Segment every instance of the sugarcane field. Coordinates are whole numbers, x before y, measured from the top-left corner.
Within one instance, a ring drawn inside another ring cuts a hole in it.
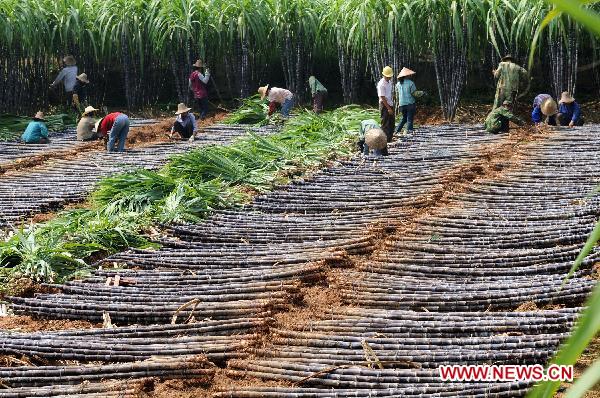
[[[0,398],[48,397],[91,398],[364,398],[370,397],[459,398],[600,398],[600,141],[600,0],[0,0]]]

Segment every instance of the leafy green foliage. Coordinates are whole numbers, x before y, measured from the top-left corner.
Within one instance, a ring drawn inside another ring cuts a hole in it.
[[[269,119],[267,115],[268,111],[268,106],[265,100],[260,100],[260,95],[257,94],[253,96],[242,100],[240,107],[225,118],[223,122],[226,124],[246,124],[258,126],[268,125]]]

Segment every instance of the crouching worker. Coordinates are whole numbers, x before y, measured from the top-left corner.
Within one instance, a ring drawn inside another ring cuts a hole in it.
[[[556,115],[558,112],[557,105],[554,99],[548,94],[540,94],[535,97],[533,104],[533,108],[531,116],[533,122],[537,127],[543,123],[555,126],[556,124]]]
[[[500,107],[493,109],[487,117],[484,124],[486,131],[493,134],[509,131],[509,122],[511,121],[519,125],[524,124],[523,120],[513,114],[509,109],[511,102],[507,100],[505,100]]]
[[[95,113],[99,110],[91,106],[85,107],[85,109],[79,122],[77,126],[77,140],[82,141],[92,141],[97,139],[99,137],[95,131],[95,124],[96,120],[94,119]]]
[[[567,92],[563,92],[560,99],[559,104],[559,108],[557,117],[558,121],[561,126],[567,126],[571,127],[578,126],[583,126],[584,120],[581,115],[581,110],[579,105],[571,95]]]
[[[173,138],[174,134],[177,133],[181,139],[189,139],[189,141],[193,141],[197,130],[197,126],[195,116],[190,112],[191,108],[188,107],[183,103],[178,104],[178,109],[176,113],[177,116],[173,125],[170,132],[169,138]]]
[[[100,137],[104,137],[108,136],[107,149],[108,152],[114,152],[117,141],[118,141],[118,145],[115,150],[119,152],[124,152],[125,143],[129,130],[130,121],[127,115],[119,112],[114,112],[107,115],[96,123],[95,131]]]
[[[45,144],[49,143],[48,135],[48,131],[47,127],[45,123],[44,114],[41,112],[37,112],[21,137],[22,141],[28,144]]]
[[[281,114],[285,117],[289,117],[290,111],[294,104],[293,93],[286,89],[274,87],[271,87],[268,85],[261,87],[259,87],[258,92],[261,96],[262,101],[266,96],[269,102],[269,106],[268,115],[271,116],[276,110],[278,106],[281,106]]]
[[[359,132],[359,139],[358,146],[360,151],[365,155],[369,155],[372,151],[375,156],[388,156],[387,137],[377,122],[372,119],[362,120]]]

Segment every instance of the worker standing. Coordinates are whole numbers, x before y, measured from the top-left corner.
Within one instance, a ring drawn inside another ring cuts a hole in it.
[[[59,83],[63,82],[64,89],[67,97],[68,105],[71,106],[73,96],[73,92],[76,82],[77,78],[78,68],[76,64],[76,59],[72,55],[68,55],[63,58],[63,67],[56,78],[50,86],[50,88],[56,87]]]
[[[286,89],[275,87],[271,87],[267,84],[266,86],[260,87],[258,88],[258,92],[261,96],[262,101],[266,96],[269,102],[269,106],[268,115],[271,116],[276,110],[279,105],[281,108],[281,114],[285,117],[289,117],[290,111],[294,104],[294,96],[292,92]]]
[[[96,120],[94,119],[95,113],[99,110],[91,106],[85,107],[82,117],[79,121],[77,127],[77,140],[82,141],[90,141],[94,140],[98,138],[97,134],[94,130]]]
[[[521,82],[526,80],[527,76],[527,71],[523,68],[515,63],[514,58],[510,55],[506,55],[501,60],[498,66],[498,68],[492,71],[495,78],[498,79],[497,87],[493,109],[494,109],[502,105],[504,101],[509,101],[511,105],[509,106],[513,107],[516,101]]]
[[[327,97],[328,93],[327,89],[322,85],[320,81],[315,78],[315,76],[309,76],[309,84],[313,101],[313,111],[318,114],[322,112],[324,107],[324,103]]]
[[[548,125],[556,126],[557,122],[556,117],[558,110],[556,102],[551,95],[547,94],[538,94],[534,99],[533,104],[533,108],[531,116],[533,122],[537,127],[544,123]]]
[[[523,120],[513,114],[509,109],[511,105],[510,101],[505,100],[500,107],[493,109],[487,117],[484,124],[486,131],[490,133],[495,134],[509,131],[509,122],[511,121],[520,125],[524,124]]]
[[[557,120],[561,126],[567,126],[571,127],[578,126],[583,126],[584,122],[579,104],[575,101],[574,97],[570,95],[570,93],[566,91],[562,93],[561,98],[559,102],[559,108],[557,116]]]
[[[114,152],[116,144],[118,140],[118,146],[115,151],[124,152],[125,143],[129,130],[130,122],[128,116],[120,112],[114,112],[107,115],[96,123],[95,132],[101,137],[108,136],[107,149],[108,152]]]
[[[208,97],[208,89],[207,85],[210,79],[210,72],[208,68],[205,68],[203,61],[199,59],[192,65],[193,69],[190,75],[189,80],[189,87],[192,92],[193,90],[194,97],[200,113],[200,120],[205,119],[208,113],[209,104]]]
[[[382,74],[383,76],[377,84],[377,94],[379,98],[379,106],[381,117],[381,128],[386,135],[388,143],[392,141],[394,132],[395,122],[392,93],[393,93],[393,86],[391,80],[393,74],[393,70],[389,65],[383,68]]]
[[[188,107],[183,103],[178,104],[178,109],[176,113],[176,118],[171,130],[169,138],[172,138],[176,132],[182,139],[188,139],[192,142],[195,138],[195,134],[197,129],[197,125],[196,120],[194,114],[190,112],[192,109]]]
[[[88,77],[86,73],[82,73],[76,77],[76,81],[73,90],[72,98],[73,108],[78,112],[76,113],[81,113],[81,108],[87,104],[87,90],[89,83]]]
[[[42,112],[38,111],[33,118],[33,119],[28,125],[21,137],[22,141],[27,144],[45,144],[49,143],[48,134],[48,129],[45,123],[44,115]]]
[[[394,132],[399,133],[406,123],[407,129],[407,133],[412,134],[414,129],[413,124],[414,118],[416,111],[415,99],[413,95],[416,91],[416,87],[413,81],[407,78],[415,74],[415,72],[408,68],[403,67],[397,77],[398,81],[396,85],[396,90],[398,101],[398,105],[402,114],[402,119]]]

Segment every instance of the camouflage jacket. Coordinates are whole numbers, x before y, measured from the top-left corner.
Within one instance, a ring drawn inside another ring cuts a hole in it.
[[[523,120],[516,116],[514,114],[504,107],[498,107],[493,110],[487,117],[484,124],[485,130],[491,133],[497,133],[500,129],[502,125],[503,120],[508,120],[518,124],[522,124]]]
[[[494,73],[494,77],[498,79],[498,83],[497,88],[507,93],[512,93],[519,90],[519,85],[521,81],[525,81],[527,75],[527,71],[523,68],[516,64],[511,62],[501,62],[498,67]]]

